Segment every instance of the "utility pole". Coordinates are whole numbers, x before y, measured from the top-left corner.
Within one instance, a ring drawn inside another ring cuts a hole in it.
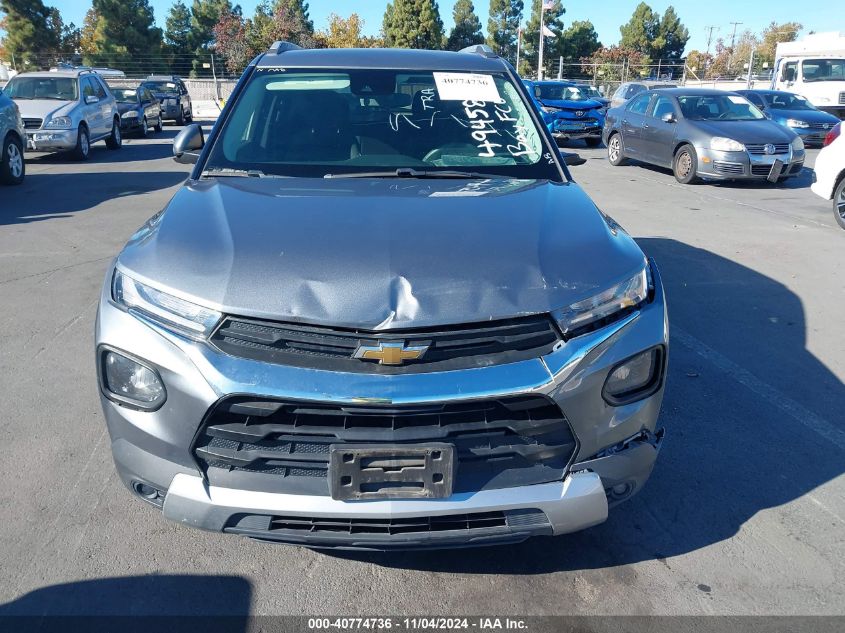
[[[708,31],[707,45],[705,61],[705,74],[706,74],[710,64],[710,50],[712,38],[712,34],[714,30],[719,30],[719,27],[715,25],[709,25],[705,27]]]
[[[546,0],[540,0],[540,12],[539,35],[538,67],[537,76],[539,81],[543,81],[543,55],[544,33],[543,31],[544,27],[544,9],[545,11]]]
[[[730,68],[732,63],[734,53],[735,41],[735,37],[737,26],[743,24],[742,22],[730,22],[733,26],[731,38],[731,43],[730,54],[728,64],[728,68]]]
[[[516,65],[515,67],[518,75],[519,71],[520,49],[521,41],[522,29],[520,25],[518,28],[518,35],[516,55]]]

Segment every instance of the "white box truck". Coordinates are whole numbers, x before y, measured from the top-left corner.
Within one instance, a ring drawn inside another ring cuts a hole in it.
[[[836,115],[841,119],[845,119],[845,35],[838,32],[814,33],[794,42],[781,42],[777,46],[772,88],[801,94],[818,108]]]

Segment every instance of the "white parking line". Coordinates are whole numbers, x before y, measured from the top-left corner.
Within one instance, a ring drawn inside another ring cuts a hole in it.
[[[845,451],[845,432],[755,376],[690,334],[676,326],[672,326],[671,337],[700,356],[711,362],[726,374],[755,393],[761,396],[798,422],[827,440],[839,448]]]

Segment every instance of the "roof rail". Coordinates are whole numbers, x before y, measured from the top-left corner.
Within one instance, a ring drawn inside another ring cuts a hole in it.
[[[302,48],[294,43],[278,40],[273,43],[270,47],[267,52],[274,54],[280,54],[292,50],[298,50]]]
[[[459,51],[461,53],[477,54],[489,58],[498,58],[499,56],[489,45],[483,44],[476,44],[464,48]]]

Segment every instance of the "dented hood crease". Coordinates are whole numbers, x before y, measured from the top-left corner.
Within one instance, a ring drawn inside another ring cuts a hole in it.
[[[223,178],[189,182],[176,194],[163,213],[158,214],[135,234],[119,257],[119,267],[141,281],[230,314],[365,329],[393,329],[476,322],[552,311],[594,294],[636,273],[643,266],[643,254],[627,234],[613,231],[578,185],[528,180],[507,180],[283,179]]]

